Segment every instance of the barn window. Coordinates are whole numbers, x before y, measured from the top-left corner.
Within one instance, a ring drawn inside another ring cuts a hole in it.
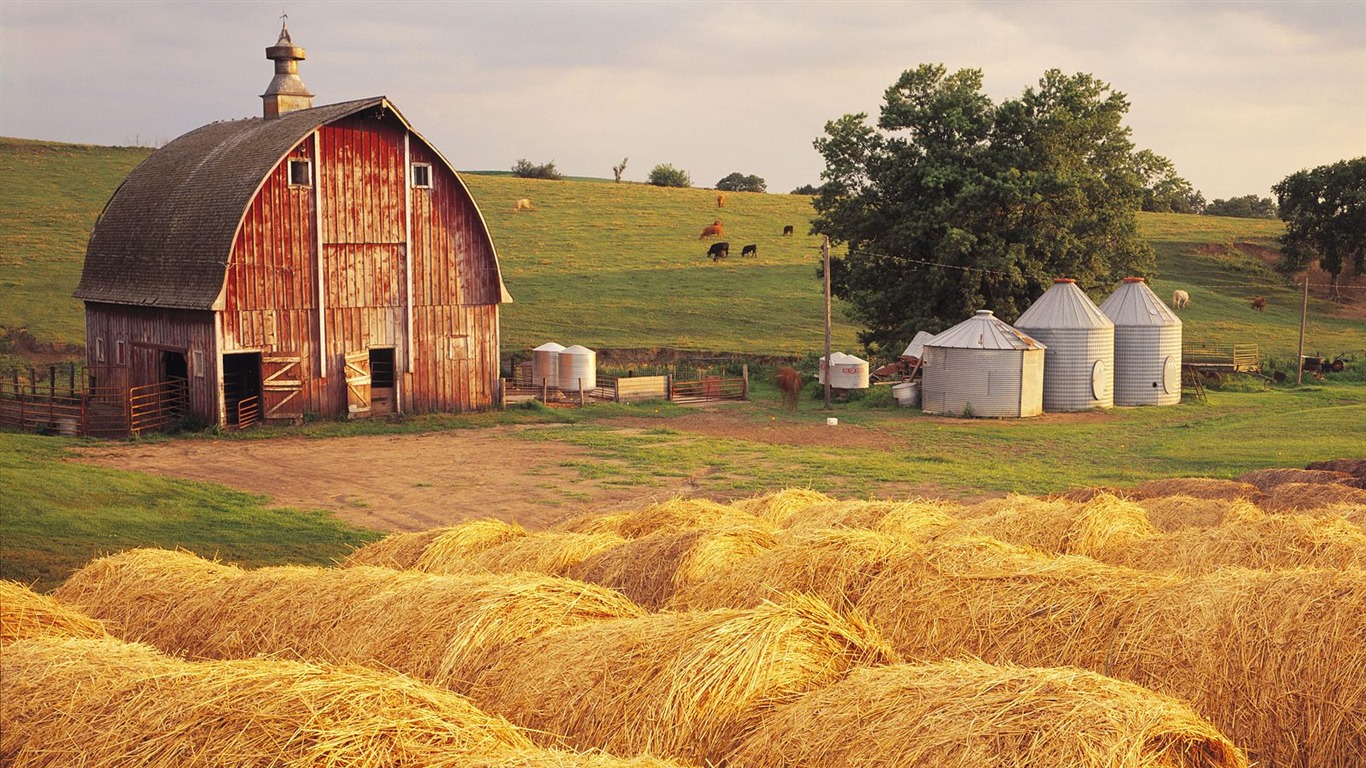
[[[101,363],[105,362],[104,337],[96,337],[95,352],[96,361]]]
[[[289,160],[289,183],[293,186],[307,186],[311,185],[311,163],[307,160]]]
[[[194,350],[192,354],[194,377],[201,378],[205,377],[204,362],[204,354],[202,350]]]
[[[412,185],[416,188],[429,188],[432,186],[431,173],[431,165],[424,163],[414,163],[412,167]]]
[[[124,340],[117,340],[116,344],[115,365],[124,365],[126,362],[126,346]]]

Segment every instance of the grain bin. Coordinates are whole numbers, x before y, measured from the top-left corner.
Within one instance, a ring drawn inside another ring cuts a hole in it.
[[[1100,305],[1100,310],[1115,323],[1115,355],[1114,404],[1122,406],[1179,404],[1181,397],[1182,322],[1151,290],[1141,277],[1125,278],[1118,289]]]
[[[818,375],[818,381],[824,385],[826,369],[830,370],[830,387],[840,389],[865,389],[869,387],[869,366],[868,362],[855,356],[837,352],[831,352],[828,366],[823,358]]]
[[[1115,325],[1071,279],[1060,278],[1020,316],[1014,325],[1018,330],[1046,345],[1043,384],[1043,409],[1049,412],[1069,412],[1112,407],[1114,402]]]
[[[546,386],[550,388],[558,388],[559,356],[566,348],[556,342],[548,342],[532,350],[532,383],[536,386]]]
[[[596,389],[596,352],[580,345],[573,345],[559,353],[558,381],[560,390],[566,392],[576,392]]]
[[[982,417],[1026,417],[1042,414],[1043,377],[1045,346],[996,318],[990,310],[979,310],[975,316],[924,342],[922,364],[922,399],[924,412],[932,414],[971,415]]]

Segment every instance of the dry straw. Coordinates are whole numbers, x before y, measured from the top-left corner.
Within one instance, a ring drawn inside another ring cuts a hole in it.
[[[964,527],[977,535],[992,537],[1016,545],[1035,548],[1049,553],[1090,555],[1108,548],[1118,547],[1156,535],[1160,532],[1150,523],[1146,511],[1136,504],[1108,494],[1100,494],[1083,503],[1052,501],[1040,503],[1021,503],[1006,507],[991,515],[970,520]]]
[[[384,567],[403,570],[415,568],[419,559],[431,542],[451,529],[447,527],[417,532],[404,532],[391,534],[377,541],[364,546],[351,553],[342,564],[346,567],[364,565]]]
[[[471,571],[465,564],[469,557],[497,545],[527,536],[528,532],[522,526],[493,519],[484,519],[472,521],[448,528],[428,544],[415,565],[415,569],[435,573],[463,573]]]
[[[906,766],[969,766],[986,768],[1245,768],[1247,759],[1236,746],[1183,703],[1130,684],[1078,669],[1032,669],[967,660],[855,670],[844,680],[777,710],[731,757],[730,764],[748,768]]]
[[[1236,480],[1254,485],[1264,493],[1271,492],[1275,487],[1288,483],[1305,483],[1314,484],[1331,483],[1342,484],[1355,479],[1351,474],[1344,472],[1287,468],[1273,468],[1250,471],[1240,476]]]
[[[952,513],[957,508],[949,503],[929,501],[853,500],[849,501],[833,501],[811,506],[785,524],[786,531],[791,534],[801,535],[827,528],[854,528],[884,530],[915,538],[937,535],[957,522]]]
[[[1166,496],[1184,496],[1207,499],[1245,499],[1255,501],[1260,497],[1260,490],[1254,485],[1232,480],[1208,478],[1172,478],[1144,482],[1132,491],[1132,495],[1137,498],[1152,498]]]
[[[547,736],[558,733],[575,749],[597,748],[620,754],[649,753],[702,764],[718,763],[775,707],[840,680],[856,667],[896,662],[897,657],[871,626],[855,616],[840,614],[816,598],[793,596],[746,611],[727,610],[703,613],[666,613],[563,630],[519,645],[481,676],[470,695],[482,706]]]
[[[733,525],[729,527],[680,531],[662,530],[589,557],[570,570],[571,578],[617,590],[648,610],[657,610],[665,606],[678,591],[709,578],[718,571],[767,551],[777,545],[777,540],[767,527]]]
[[[641,616],[643,611],[617,592],[565,579],[529,574],[490,576],[442,576],[369,567],[338,569],[283,567],[247,571],[208,563],[188,554],[138,550],[99,560],[74,574],[58,595],[98,618],[119,617],[127,638],[142,640],[177,654],[202,658],[240,658],[265,653],[382,666],[458,689],[507,646],[556,629],[615,618]],[[211,575],[198,582],[180,577],[180,572]],[[165,598],[162,602],[147,601],[147,594]],[[163,586],[162,579],[177,586],[174,590]],[[149,561],[157,569],[143,571]]]
[[[887,567],[888,563],[911,550],[915,545],[898,537],[876,531],[848,529],[828,529],[787,538],[778,547],[721,568],[714,575],[685,587],[675,595],[668,607],[677,610],[709,610],[721,608],[751,608],[782,593],[810,593],[837,607],[857,601],[870,581]]]
[[[1067,507],[1065,502],[1047,500],[1025,495],[1012,493],[1006,496],[986,500],[962,507],[957,511],[956,516],[965,521],[1011,513],[1020,514],[1031,512],[1048,512],[1055,509]]]
[[[1312,512],[1317,509],[1340,504],[1366,504],[1366,490],[1339,484],[1286,483],[1273,488],[1260,503],[1264,510],[1275,512]]]
[[[401,766],[464,767],[474,759],[516,755],[535,749],[524,734],[501,718],[488,716],[461,696],[404,677],[356,667],[344,668],[266,659],[213,662],[188,662],[165,656],[148,647],[109,639],[36,638],[7,646],[0,660],[0,763],[40,768],[50,766],[185,768],[228,766],[345,766],[352,768],[397,768]]]
[[[1177,495],[1139,499],[1135,503],[1147,511],[1150,522],[1159,530],[1170,532],[1188,528],[1206,528],[1220,525],[1227,514],[1236,509],[1256,511],[1256,506],[1243,499],[1208,499]]]
[[[628,757],[616,757],[602,752],[577,752],[543,749],[534,749],[503,757],[486,760],[475,760],[464,764],[461,768],[689,768],[672,760],[643,755]]]
[[[615,533],[575,533],[555,531],[541,531],[509,540],[472,554],[460,565],[468,573],[504,573],[529,572],[565,576],[586,559],[624,544],[626,540]],[[455,563],[443,564],[443,570],[449,567],[454,573]]]
[[[1342,502],[1316,508],[1305,512],[1314,516],[1331,517],[1337,517],[1366,530],[1366,502],[1358,503]]]
[[[1366,749],[1366,573],[1359,570],[1292,570],[1272,572],[1228,569],[1138,596],[1115,649],[1111,674],[1184,700],[1243,747],[1255,764],[1292,768],[1359,768]]]
[[[26,586],[12,581],[0,580],[0,645],[6,646],[15,641],[26,638],[48,636],[89,638],[106,636],[106,631],[102,623],[60,603],[54,598],[36,593]]]
[[[1366,459],[1337,459],[1333,460],[1309,463],[1305,469],[1344,472],[1350,474],[1358,481],[1366,481]]]
[[[737,509],[759,517],[781,528],[789,527],[794,521],[806,516],[809,508],[836,501],[830,497],[815,490],[800,488],[789,488],[780,491],[764,494],[735,502],[732,506]]]

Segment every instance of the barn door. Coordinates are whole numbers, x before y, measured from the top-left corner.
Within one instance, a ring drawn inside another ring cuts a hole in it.
[[[266,419],[298,419],[303,417],[301,359],[298,355],[262,355],[261,361],[262,393],[262,411]]]
[[[369,349],[357,352],[349,352],[344,355],[345,364],[344,371],[347,389],[348,413],[353,418],[368,415],[371,407],[371,391],[372,381]]]

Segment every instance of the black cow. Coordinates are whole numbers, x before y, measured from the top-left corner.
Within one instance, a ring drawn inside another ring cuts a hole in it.
[[[721,259],[729,256],[729,242],[722,241],[711,245],[707,254],[715,263]]]
[[[753,256],[757,256],[757,244],[743,245],[742,252],[742,257]]]
[[[785,225],[783,231],[783,236],[792,236],[794,233],[794,229],[793,225]]]

